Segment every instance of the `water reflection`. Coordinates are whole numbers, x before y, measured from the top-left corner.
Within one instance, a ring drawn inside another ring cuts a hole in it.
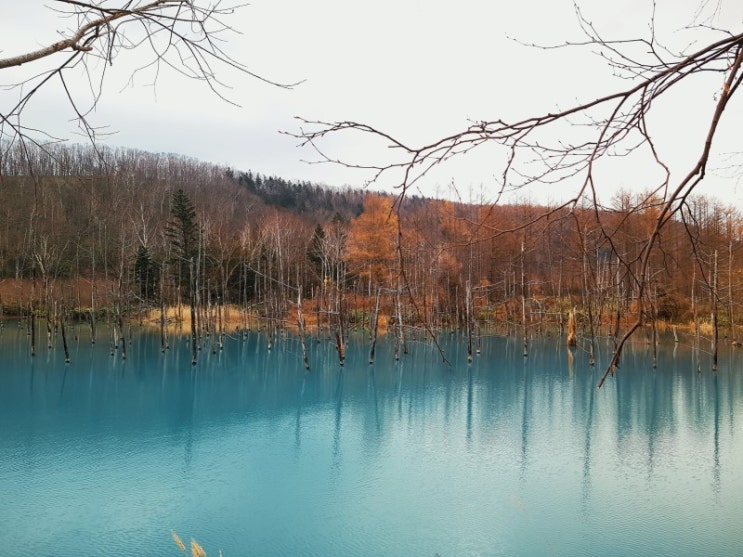
[[[719,387],[719,378],[715,375],[713,379],[714,383],[714,441],[713,464],[713,487],[716,494],[719,494],[720,488],[720,423],[721,405]]]
[[[302,408],[305,390],[307,385],[307,376],[309,375],[309,371],[306,371],[303,378],[299,395],[299,401],[297,407],[296,421],[295,430],[295,443],[297,455],[299,453],[301,446],[301,428]]]
[[[583,456],[582,506],[584,511],[588,510],[588,504],[590,500],[591,474],[591,445],[594,428],[593,426],[595,410],[594,407],[594,402],[596,398],[597,389],[590,387],[590,381],[582,384],[582,389],[577,385],[578,395],[582,400],[582,405],[585,423],[585,430]],[[590,368],[592,372],[594,368]]]
[[[333,439],[333,464],[336,468],[340,466],[341,440],[341,428],[343,405],[343,384],[345,376],[345,373],[339,372],[338,375],[336,391],[335,396],[336,400],[335,411],[335,425]]]
[[[86,553],[79,539],[108,538],[119,545],[152,538],[143,554],[164,554],[156,531],[175,527],[219,543],[225,555],[251,552],[268,555],[316,554],[339,555],[375,550],[374,554],[461,554],[476,541],[482,552],[522,555],[615,554],[616,547],[627,547],[623,554],[734,554],[741,537],[743,481],[735,468],[743,456],[743,434],[736,430],[735,415],[743,410],[743,385],[735,351],[722,355],[719,373],[698,372],[692,345],[661,342],[657,370],[645,341],[629,344],[619,371],[600,392],[595,388],[611,343],[598,341],[594,368],[584,350],[568,351],[559,338],[531,339],[529,356],[524,359],[519,338],[485,338],[481,354],[468,366],[458,334],[444,342],[451,365],[443,364],[435,347],[424,341],[411,342],[410,355],[394,363],[392,343],[380,342],[375,365],[368,366],[364,339],[350,339],[346,365],[340,369],[331,342],[309,342],[311,372],[305,372],[296,340],[278,338],[269,352],[266,338],[258,334],[227,340],[224,351],[202,351],[198,364],[192,367],[187,343],[174,339],[171,351],[161,355],[157,335],[134,335],[126,361],[102,343],[90,346],[81,330],[68,366],[59,351],[40,348],[38,358],[28,358],[26,331],[5,329],[0,335],[0,424],[0,491],[6,504],[0,508],[0,542],[21,548],[19,555]],[[634,532],[631,546],[611,532]],[[33,526],[42,517],[49,535],[40,535]],[[116,516],[133,517],[130,526],[118,528]],[[63,520],[71,507],[85,519]]]

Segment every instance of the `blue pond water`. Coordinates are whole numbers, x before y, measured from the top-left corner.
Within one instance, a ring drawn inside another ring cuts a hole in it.
[[[672,342],[662,345],[659,368],[653,371],[644,341],[628,347],[620,372],[599,391],[596,387],[602,367],[591,368],[580,351],[571,366],[562,340],[550,338],[532,342],[529,358],[523,359],[519,339],[486,338],[481,355],[468,367],[461,338],[450,335],[442,341],[452,365],[446,366],[430,343],[412,343],[410,354],[395,363],[389,343],[383,340],[375,366],[367,363],[367,345],[361,337],[352,340],[345,368],[339,368],[331,342],[310,343],[312,371],[305,373],[296,340],[280,340],[269,353],[262,335],[228,339],[223,353],[202,352],[194,369],[185,340],[162,356],[157,335],[137,333],[124,362],[102,340],[92,348],[83,331],[72,345],[72,363],[65,367],[61,347],[39,349],[31,360],[25,331],[7,323],[0,336],[0,545],[3,554],[21,556],[124,555],[151,556],[181,555],[169,534],[173,528],[187,543],[193,536],[210,555],[239,556],[583,556],[743,556],[743,353],[724,352],[718,373],[709,372],[708,356],[701,356],[701,367],[684,341],[675,350]]]

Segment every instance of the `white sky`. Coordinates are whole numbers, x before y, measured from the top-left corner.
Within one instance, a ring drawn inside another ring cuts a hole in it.
[[[362,184],[367,176],[335,165],[309,165],[301,161],[315,156],[297,148],[297,140],[277,132],[281,130],[298,131],[297,114],[309,119],[350,120],[367,123],[412,143],[425,143],[467,127],[470,120],[511,119],[556,110],[627,86],[596,56],[577,48],[546,51],[524,47],[507,37],[548,45],[581,38],[571,0],[458,0],[378,0],[370,3],[351,0],[253,0],[230,20],[241,35],[230,38],[229,51],[257,73],[280,82],[307,81],[287,92],[225,69],[218,76],[233,87],[227,94],[239,107],[220,101],[202,84],[186,81],[171,72],[160,75],[154,89],[143,79],[127,88],[128,71],[136,62],[131,53],[115,61],[93,120],[117,132],[106,143],[158,152],[174,152],[235,168],[337,186]],[[686,171],[699,151],[714,105],[714,87],[700,85],[672,98],[654,123],[658,145],[674,164],[674,172]],[[47,8],[55,3],[0,1],[0,57],[18,54],[58,40],[55,31],[68,25]],[[494,153],[486,151],[439,168],[423,185],[421,193],[442,195],[453,181],[465,198],[492,191],[501,171]],[[588,19],[609,38],[646,36],[652,8],[651,0],[582,0],[579,5]],[[656,23],[662,38],[677,47],[697,37],[680,29],[692,20],[701,4],[710,12],[718,2],[706,0],[657,0]],[[29,104],[26,122],[74,140],[74,127],[67,122],[72,115],[56,85]],[[600,187],[606,199],[619,187],[642,189],[643,174],[627,160],[615,161]],[[324,145],[332,155],[374,163],[386,155],[375,145],[339,137]],[[739,100],[731,105],[717,148],[721,152],[743,152],[736,141],[741,112]],[[743,25],[743,1],[721,0],[714,24],[738,33]],[[743,207],[743,184],[712,175],[705,191]],[[527,193],[537,201],[556,200],[568,195],[551,186]],[[19,70],[0,72],[0,83],[10,83]],[[17,93],[0,93],[3,109]]]

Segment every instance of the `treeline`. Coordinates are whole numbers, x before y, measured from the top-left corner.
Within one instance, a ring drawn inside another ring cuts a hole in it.
[[[743,272],[740,213],[732,207],[704,198],[689,199],[681,212],[663,228],[643,278],[638,276],[641,260],[659,208],[656,196],[618,191],[608,207],[548,207],[525,204],[494,206],[415,198],[394,205],[395,197],[352,189],[336,189],[216,166],[184,157],[123,149],[95,149],[74,145],[58,145],[44,151],[5,145],[0,151],[0,304],[4,313],[52,314],[62,308],[85,315],[105,310],[119,316],[166,306],[239,307],[259,325],[277,328],[288,324],[334,333],[340,343],[348,327],[364,326],[372,335],[386,327],[405,349],[406,336],[455,327],[466,330],[472,344],[483,327],[518,327],[525,333],[576,320],[583,334],[592,338],[602,330],[615,335],[624,318],[636,311],[640,295],[646,301],[648,324],[659,320],[700,325],[713,319],[735,334]]]
[[[360,214],[363,206],[363,196],[357,191],[340,191],[308,182],[291,182],[276,176],[265,176],[257,173],[247,172],[240,172],[236,177],[232,170],[228,169],[227,175],[261,200],[266,205],[283,209],[296,213],[306,214],[309,218],[318,222],[325,222],[337,214],[348,220]]]
[[[49,280],[67,279],[129,283],[136,255],[143,248],[162,257],[171,250],[171,241],[165,231],[172,216],[174,195],[182,190],[196,209],[202,241],[209,246],[211,262],[255,241],[268,221],[291,220],[295,226],[310,227],[336,217],[348,222],[360,213],[366,193],[347,188],[333,189],[308,183],[299,184],[250,172],[237,174],[232,170],[172,154],[157,154],[127,149],[104,149],[97,151],[89,147],[65,144],[48,147],[44,151],[19,147],[0,149],[0,279]],[[11,299],[6,296],[6,311]]]

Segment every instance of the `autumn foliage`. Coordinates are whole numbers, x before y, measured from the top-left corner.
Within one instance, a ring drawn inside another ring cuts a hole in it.
[[[346,250],[346,258],[349,272],[366,281],[371,281],[376,284],[390,286],[395,284],[397,272],[396,267],[397,256],[398,218],[393,209],[393,198],[373,194],[366,197],[362,214],[352,221],[350,228]]]
[[[41,153],[16,151],[0,165],[0,304],[4,314],[60,307],[128,312],[186,304],[190,287],[196,289],[195,303],[209,308],[227,304],[245,309],[250,318],[277,328],[293,322],[300,290],[310,332],[372,325],[378,292],[381,321],[433,328],[461,326],[470,309],[479,325],[515,325],[525,320],[535,330],[564,323],[574,307],[579,339],[590,323],[604,330],[638,311],[640,255],[650,226],[657,215],[657,200],[650,194],[620,191],[599,214],[591,207],[555,208],[528,203],[505,205],[474,204],[411,197],[401,201],[390,195],[354,190],[335,190],[232,171],[184,158],[124,150],[104,152],[103,160],[84,148],[60,147],[52,160]],[[644,292],[648,323],[657,318],[678,323],[706,320],[715,300],[723,324],[737,324],[743,275],[741,218],[737,210],[711,199],[689,198],[686,210],[665,226],[650,256]],[[173,223],[188,221],[187,242]],[[40,172],[29,176],[29,163]]]

